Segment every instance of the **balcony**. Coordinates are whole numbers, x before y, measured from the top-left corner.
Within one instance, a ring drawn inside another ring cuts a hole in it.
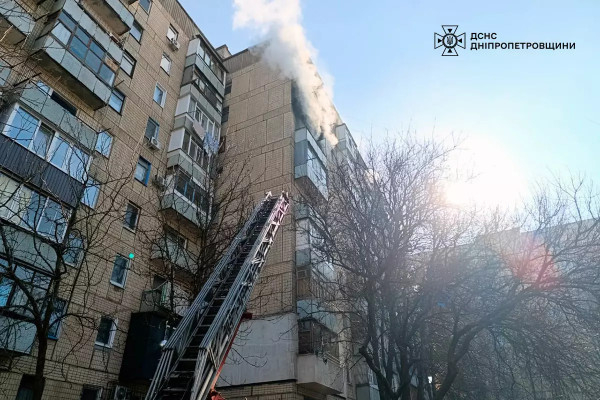
[[[155,288],[148,290],[142,292],[142,299],[140,308],[140,312],[155,312],[167,315],[175,313],[180,316],[183,316],[189,305],[187,295],[176,285],[172,285],[170,282],[166,282]],[[171,305],[171,300],[173,300],[173,305]]]
[[[302,387],[319,393],[333,395],[342,393],[344,389],[344,374],[343,370],[335,360],[331,360],[320,355],[310,354],[299,354],[297,361],[297,372],[298,370],[297,384]]]
[[[327,163],[327,159],[310,132],[305,127],[295,131],[294,138],[295,139],[294,152],[295,177],[302,186],[310,193],[317,193],[325,199],[328,197],[326,167]]]
[[[21,96],[20,101],[52,123],[54,126],[74,139],[81,145],[88,150],[93,151],[97,140],[97,131],[77,117],[69,112],[55,101],[45,92],[36,86],[30,84],[23,92]]]
[[[5,352],[9,352],[24,355],[30,354],[36,335],[36,329],[34,324],[30,322],[17,320],[4,316],[0,316],[0,332],[2,333],[0,336],[0,353]]]
[[[120,35],[124,34],[130,30],[134,21],[134,16],[120,0],[81,0],[84,7],[92,12],[94,16],[102,20],[111,31],[116,35]]]
[[[210,186],[210,177],[208,172],[209,158],[207,153],[203,149],[204,129],[186,113],[175,118],[174,125],[174,130],[171,134],[167,155],[167,168],[175,167],[182,170],[206,187]]]
[[[197,269],[197,264],[194,255],[185,249],[181,248],[176,244],[168,242],[164,240],[160,240],[160,244],[156,243],[152,245],[150,260],[162,260],[170,263],[181,270],[193,272]]]
[[[122,50],[99,25],[87,15],[75,0],[64,0],[55,4],[54,11],[60,11],[58,19],[49,21],[42,31],[41,35],[34,43],[33,50],[37,52],[42,66],[58,78],[62,79],[80,99],[94,109],[104,106],[109,100],[120,62],[122,58]]]
[[[205,61],[203,56],[208,51],[207,46],[202,43],[202,39],[196,38],[189,42],[186,58],[185,65],[186,68],[192,65],[196,66],[208,80],[221,96],[224,96],[224,79],[218,77],[211,68]],[[212,55],[207,56],[213,61],[218,58],[218,56]]]
[[[166,187],[161,199],[161,208],[164,210],[172,210],[180,216],[198,226],[202,226],[206,224],[207,213],[209,209],[208,200],[202,200],[202,194],[196,195],[196,190],[201,190],[200,186],[194,183],[178,183],[180,175],[186,175],[179,172],[175,175],[171,175],[166,178]],[[181,179],[190,181],[189,176]]]
[[[83,193],[84,185],[80,182],[68,174],[32,152],[0,133],[0,166],[22,178],[27,179],[29,183],[38,187],[65,203],[74,207],[79,201]]]
[[[23,41],[33,30],[35,22],[30,14],[14,0],[0,0],[0,36],[3,42],[11,45],[15,45]]]

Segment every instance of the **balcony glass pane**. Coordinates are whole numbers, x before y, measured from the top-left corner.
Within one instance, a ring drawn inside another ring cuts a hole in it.
[[[86,46],[82,41],[75,37],[76,38],[73,38],[70,45],[70,49],[73,54],[83,60],[87,51],[87,47]]]
[[[58,40],[65,45],[67,44],[69,39],[71,35],[71,33],[67,28],[65,25],[60,22],[58,22],[54,28],[53,27],[52,33],[57,40]]]
[[[102,63],[100,58],[92,52],[88,52],[87,57],[86,55],[85,61],[86,65],[93,71],[97,73],[99,70]]]
[[[50,144],[52,140],[53,134],[49,129],[42,125],[34,137],[32,149],[35,153],[44,158],[47,156],[48,151]]]
[[[39,120],[21,108],[19,108],[16,113],[14,118],[7,132],[8,136],[16,140],[16,142],[28,148],[36,130]]]

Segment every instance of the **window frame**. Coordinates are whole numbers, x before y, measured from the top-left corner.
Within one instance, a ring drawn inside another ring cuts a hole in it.
[[[110,68],[111,63],[106,62],[107,58],[111,58],[116,66],[116,61],[102,45],[68,13],[61,9],[49,34],[63,45],[65,50],[69,52],[106,84],[112,87],[116,78],[117,71]],[[66,43],[55,34],[55,30],[59,25],[68,31],[70,35]],[[81,55],[71,48],[74,39],[76,39],[86,47],[85,54]],[[88,57],[90,53],[99,60],[99,65],[96,69],[91,63],[88,63]],[[109,82],[103,77],[102,73],[103,67],[112,73],[112,78]],[[93,43],[98,49],[96,52],[92,47]],[[88,38],[84,42],[84,37]],[[63,15],[66,19],[62,19]]]
[[[98,327],[99,328],[102,321],[102,319],[107,319],[111,321],[111,325],[109,335],[109,339],[108,343],[98,342],[98,335],[96,335],[96,339],[94,340],[94,344],[97,346],[105,348],[112,348],[113,345],[118,324],[118,319],[107,316],[102,316],[100,319],[100,323]],[[97,333],[97,334],[100,332],[98,328]]]
[[[142,5],[142,1],[139,1],[139,6],[148,14],[149,14],[152,8],[152,0],[147,0],[148,4],[148,8],[147,9]]]
[[[82,204],[94,210],[96,206],[99,198],[100,192],[100,186],[101,186],[100,182],[96,180],[93,178],[89,177],[84,188],[84,189],[81,200],[80,200]],[[88,190],[92,188],[97,188],[95,196],[93,200],[93,204],[89,204],[87,200],[85,200],[87,197]],[[94,182],[91,185],[90,182]]]
[[[113,262],[113,268],[111,271],[111,276],[109,280],[109,282],[113,285],[118,287],[124,289],[126,284],[131,264],[131,260],[128,258],[120,254],[117,254]],[[113,280],[113,276],[115,269],[116,265],[117,267],[116,261],[119,259],[125,260],[125,269],[123,273],[123,280],[124,281],[120,282]]]
[[[51,315],[50,320],[50,324],[48,334],[48,339],[54,340],[58,340],[62,329],[62,324],[64,317],[65,312],[66,314],[67,301],[63,299],[59,298],[55,298],[53,302],[61,302],[62,304],[58,315],[55,318],[55,314],[57,311],[56,305]],[[54,329],[53,334],[49,331]],[[53,322],[53,317],[55,319]]]
[[[123,224],[124,228],[125,228],[135,233],[136,232],[139,221],[140,213],[141,209],[138,206],[131,202],[128,202],[126,208],[124,216]],[[128,224],[126,219],[125,218],[127,215],[129,206],[136,210],[136,216],[135,220],[134,227],[132,227]]]
[[[172,61],[170,57],[165,53],[163,53],[161,59],[160,66],[162,70],[168,74],[170,74],[170,70],[172,65]],[[165,68],[163,65],[163,61],[165,61],[165,59],[168,63],[168,68]]]
[[[109,158],[112,150],[112,146],[114,141],[114,136],[107,131],[103,130],[98,133],[98,134],[95,147],[94,150],[98,153],[104,157]],[[109,138],[108,148],[107,151],[103,148],[98,148],[102,141],[101,138],[103,136]]]
[[[123,110],[125,102],[126,96],[119,90],[115,88],[114,87],[111,91],[111,95],[108,102],[108,106],[121,115]],[[111,104],[111,101],[113,97],[113,95],[121,100],[120,107],[118,110]]]
[[[151,167],[152,165],[150,161],[141,156],[139,156],[138,160],[134,174],[134,179],[146,186],[148,184],[151,173]],[[138,166],[146,167],[145,168],[145,173],[143,179],[141,179],[137,176]]]
[[[155,86],[154,92],[153,95],[153,101],[157,104],[163,109],[166,102],[167,93],[167,90],[165,89],[157,82]],[[156,99],[157,92],[161,93],[160,102]]]
[[[84,399],[84,393],[86,390],[95,391],[95,399],[93,400],[99,400],[102,398],[102,394],[103,388],[101,387],[89,385],[83,385],[82,390],[80,396],[80,400]]]
[[[168,40],[173,40],[177,41],[178,39],[179,32],[170,24],[167,30],[166,36]],[[171,31],[173,34],[171,38],[169,34]]]
[[[152,138],[156,138],[158,141],[158,138],[160,130],[160,125],[156,120],[151,117],[149,117],[147,121],[146,130],[145,128],[144,136],[149,142]],[[151,124],[155,127],[153,136],[151,137],[147,136],[148,130],[148,126]]]
[[[125,72],[129,77],[132,77],[134,73],[137,61],[128,51],[124,50],[123,51],[123,55],[120,65],[119,63],[119,68]],[[125,60],[125,58],[130,65],[131,65],[131,69],[130,72],[126,72],[128,71],[123,67],[123,60]]]
[[[135,19],[129,32],[132,37],[139,43],[141,43],[141,40],[143,36],[144,30],[144,29]],[[131,32],[139,32],[139,40],[135,35]]]

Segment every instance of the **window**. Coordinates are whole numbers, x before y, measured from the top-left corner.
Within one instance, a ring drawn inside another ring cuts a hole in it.
[[[167,228],[165,232],[165,236],[167,244],[171,249],[176,249],[185,250],[187,247],[187,239],[176,231],[171,228]]]
[[[61,299],[54,299],[54,307],[50,319],[50,325],[48,333],[48,337],[52,339],[58,339],[60,333],[60,329],[62,324],[62,319],[65,313],[66,301]]]
[[[81,254],[84,249],[84,243],[83,238],[73,233],[71,233],[67,242],[67,248],[63,255],[63,259],[66,264],[73,266],[77,265],[80,261]]]
[[[222,118],[221,123],[223,124],[228,121],[229,115],[229,106],[227,106],[223,108],[222,114]]]
[[[211,135],[216,138],[219,137],[220,131],[220,127],[203,111],[198,102],[192,99],[190,102],[189,110],[188,111],[192,118],[201,124],[207,134]]]
[[[224,94],[226,95],[231,93],[232,87],[232,83],[231,81],[227,83],[225,87],[225,91]]]
[[[81,395],[80,400],[100,400],[101,398],[102,392],[102,388],[89,386],[84,386]]]
[[[0,308],[25,317],[34,317],[31,313],[31,305],[26,293],[30,293],[35,300],[39,307],[43,307],[44,300],[46,300],[48,288],[51,280],[50,277],[32,269],[19,265],[16,266],[13,272],[15,276],[21,284],[25,286],[27,292],[25,292],[10,278],[2,274],[8,272],[9,264],[6,259],[0,257]]]
[[[131,230],[135,230],[137,226],[139,215],[139,208],[131,203],[128,203],[125,214],[124,221],[124,226]]]
[[[18,143],[27,148],[29,148],[37,131],[37,129],[40,121],[22,108],[18,107],[15,111],[12,118],[12,122],[8,124],[5,134],[9,137],[13,139]]]
[[[166,35],[169,40],[177,40],[178,38],[178,33],[176,29],[172,26],[171,25],[168,27],[167,34],[168,35]]]
[[[120,66],[120,67],[127,75],[132,76],[135,67],[136,61],[127,51],[124,51]]]
[[[36,231],[41,234],[48,236],[52,239],[59,241],[62,239],[70,213],[69,209],[64,208],[58,203],[26,187],[21,185],[4,175],[0,175],[0,189],[3,191],[0,194],[0,216],[10,220],[14,223],[19,225],[27,229]]]
[[[96,345],[110,348],[113,344],[117,326],[117,321],[109,317],[102,317],[99,324],[97,336],[95,342]]]
[[[75,116],[77,112],[77,108],[74,106],[63,97],[57,93],[57,92],[52,89],[51,90],[50,98],[54,101],[64,109],[71,114]]]
[[[204,211],[208,210],[209,200],[207,191],[194,182],[190,176],[180,170],[177,175],[175,185],[175,190],[197,207]]]
[[[68,51],[76,57],[107,84],[112,86],[115,76],[115,72],[113,69],[116,64],[103,47],[87,32],[80,26],[66,13],[63,10],[59,15],[58,19],[52,31],[52,35],[68,49]]]
[[[21,379],[18,391],[16,396],[16,400],[29,400],[33,399],[34,376],[30,375],[26,375],[24,374]]]
[[[140,42],[142,37],[143,31],[143,29],[137,21],[134,21],[131,29],[130,30],[130,35],[134,37],[134,40],[135,38],[137,42]]]
[[[222,104],[223,98],[216,90],[205,76],[200,72],[198,68],[194,66],[193,72],[189,81],[186,80],[185,83],[193,83],[204,96],[212,106],[216,108],[219,113],[222,109]]]
[[[151,8],[151,0],[139,0],[139,5],[147,12],[145,13],[149,13]]]
[[[158,84],[156,84],[153,97],[154,101],[162,107],[164,107],[164,105],[166,98],[166,91]]]
[[[201,144],[197,142],[195,138],[190,136],[190,134],[185,130],[182,149],[185,153],[189,155],[192,160],[198,163],[204,170],[208,170],[209,160],[209,156]]]
[[[161,68],[166,72],[168,73],[170,72],[171,64],[171,59],[165,54],[163,54],[162,57],[160,64]]]
[[[117,255],[114,262],[113,269],[111,276],[110,282],[114,285],[121,287],[124,287],[126,282],[127,274],[129,267],[129,259],[121,255]]]
[[[151,118],[149,118],[147,124],[146,130],[145,132],[145,136],[149,141],[153,138],[158,138],[159,130],[159,125],[156,121]]]
[[[113,89],[109,101],[109,106],[119,113],[121,113],[123,105],[125,99],[125,95],[118,90],[117,89]]]
[[[95,150],[104,156],[109,157],[112,145],[113,137],[109,133],[105,131],[101,131],[98,135]]]
[[[208,47],[204,42],[198,49],[197,54],[212,71],[218,79],[223,83],[225,78],[225,73],[213,56],[212,56]]]
[[[135,173],[134,175],[135,179],[139,181],[145,185],[147,185],[149,179],[151,168],[151,163],[139,156],[138,162],[136,166]]]
[[[100,187],[100,183],[92,178],[89,178],[86,183],[86,184],[81,201],[85,205],[93,209],[96,206],[99,195]]]

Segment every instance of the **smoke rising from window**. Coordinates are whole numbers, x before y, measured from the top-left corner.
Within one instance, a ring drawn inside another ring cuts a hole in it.
[[[250,29],[260,35],[265,42],[263,46],[261,55],[263,60],[272,68],[280,72],[283,77],[294,80],[298,88],[300,104],[313,126],[321,129],[325,136],[333,146],[338,141],[333,133],[333,128],[338,122],[337,114],[333,106],[332,99],[333,95],[329,76],[324,75],[325,79],[321,78],[312,60],[316,59],[317,52],[308,40],[301,24],[301,14],[300,0],[234,0],[235,13],[233,24],[235,29],[242,28]]]

